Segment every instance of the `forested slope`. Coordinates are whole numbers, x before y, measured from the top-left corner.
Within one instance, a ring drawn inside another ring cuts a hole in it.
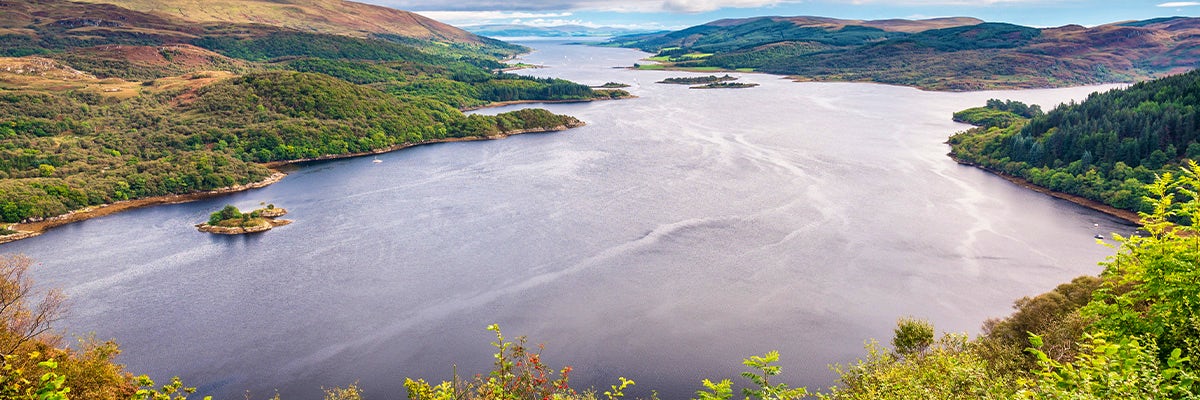
[[[1200,128],[1197,111],[1200,104],[1200,71],[1137,84],[1128,88],[1093,94],[1083,102],[1067,104],[1044,114],[1039,112],[1023,116],[1013,115],[1006,110],[1003,102],[989,102],[988,108],[968,110],[955,115],[957,119],[982,126],[950,137],[952,155],[961,160],[1027,179],[1037,185],[1103,202],[1118,208],[1136,211],[1149,211],[1141,198],[1147,194],[1143,186],[1153,181],[1155,175],[1177,170],[1184,159],[1200,159]]]

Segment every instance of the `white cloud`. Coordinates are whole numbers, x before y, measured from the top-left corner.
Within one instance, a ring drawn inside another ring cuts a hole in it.
[[[1170,2],[1158,4],[1157,7],[1172,8],[1179,7],[1183,7],[1200,6],[1200,2],[1194,2],[1187,1],[1183,2]]]
[[[722,8],[754,8],[778,5],[789,1],[781,0],[664,0],[661,5],[661,9],[667,11],[690,13],[694,13],[718,10]]]

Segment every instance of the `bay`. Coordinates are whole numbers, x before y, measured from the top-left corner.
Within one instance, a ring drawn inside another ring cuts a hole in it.
[[[589,125],[564,132],[515,136],[504,140],[421,146],[379,156],[304,164],[270,187],[192,203],[144,208],[57,228],[39,237],[0,246],[0,252],[24,253],[40,261],[34,277],[42,287],[62,287],[71,298],[71,313],[59,326],[68,332],[118,340],[124,351],[118,361],[162,381],[175,374],[217,398],[267,398],[277,390],[287,399],[320,398],[320,388],[359,383],[368,398],[403,398],[403,377],[448,380],[453,367],[464,377],[488,371],[492,352],[487,324],[499,323],[507,336],[525,335],[546,347],[542,357],[552,366],[572,365],[574,386],[606,388],[621,376],[637,381],[635,396],[657,390],[664,399],[688,398],[704,379],[736,378],[743,357],[779,349],[786,383],[818,389],[835,383],[827,364],[854,361],[868,338],[887,342],[898,316],[926,317],[942,331],[977,333],[984,319],[1009,314],[1014,299],[1043,292],[1078,275],[1095,274],[1110,251],[1091,236],[1133,229],[1121,221],[1020,187],[945,157],[947,136],[968,126],[952,122],[949,114],[996,97],[1050,106],[1114,86],[996,92],[938,93],[885,85],[853,83],[795,83],[772,75],[734,74],[759,88],[704,90],[653,83],[666,77],[704,74],[620,69],[646,56],[642,52],[541,41],[523,61],[548,67],[520,72],[596,84],[626,82],[637,99],[583,103],[532,105],[579,117]],[[251,209],[267,202],[289,209],[293,223],[259,235],[224,237],[198,233],[193,226],[227,203]],[[495,114],[531,105],[479,110]]]

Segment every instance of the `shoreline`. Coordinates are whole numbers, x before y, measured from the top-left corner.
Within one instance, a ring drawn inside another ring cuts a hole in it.
[[[441,143],[497,140],[520,134],[557,132],[584,126],[584,122],[577,119],[573,122],[548,128],[523,129],[484,136],[427,140],[419,142],[399,144],[371,151],[347,154],[329,155],[311,158],[263,163],[261,165],[272,170],[272,174],[261,181],[200,192],[156,196],[127,200],[96,206],[90,206],[36,222],[10,224],[10,229],[18,232],[10,235],[0,236],[0,244],[6,243],[38,236],[53,228],[72,223],[105,216],[128,210],[158,205],[184,203],[268,186],[281,180],[288,175],[280,168],[306,162],[359,157],[367,155],[376,155],[418,146]]]
[[[550,100],[514,100],[489,103],[485,105],[460,108],[460,111],[466,112],[492,108],[505,107],[505,106],[525,104],[539,104],[537,103],[549,104],[590,103],[588,102],[630,99],[637,98],[638,97],[634,95],[614,98],[610,97],[586,99]]]
[[[282,161],[274,161],[262,164],[266,167],[274,169],[286,166],[308,162],[332,160],[382,154],[413,147],[433,144],[476,141],[497,140],[520,134],[541,133],[557,132],[585,126],[584,122],[576,119],[575,122],[546,128],[522,129],[494,134],[496,135],[434,139],[415,142],[398,144],[375,150],[354,153],[325,155],[316,157]]]
[[[1015,176],[974,163],[960,159],[949,154],[947,155],[960,165],[974,167],[997,176],[1021,187],[1082,206],[1128,222],[1136,226],[1141,226],[1141,218],[1136,212],[1120,209],[1089,199],[1080,196],[1059,192],[1034,184],[1026,179]]]
[[[184,203],[252,189],[264,187],[282,180],[287,174],[272,167],[273,173],[263,180],[246,184],[193,193],[156,196],[120,201],[108,204],[96,206],[91,206],[69,212],[65,214],[34,222],[12,224],[12,229],[19,233],[0,237],[0,244],[37,236],[50,229],[72,223],[109,215],[128,210],[156,205]]]
[[[195,227],[201,232],[223,235],[239,235],[257,233],[268,231],[276,227],[287,225],[293,222],[290,220],[277,219],[288,213],[286,209],[276,207],[272,209],[258,209],[251,212],[260,213],[261,224],[250,226],[241,226],[233,227],[217,225],[215,226],[207,223],[196,224]]]

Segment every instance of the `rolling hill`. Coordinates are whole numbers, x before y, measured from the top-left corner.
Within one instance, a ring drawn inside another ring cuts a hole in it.
[[[970,18],[945,18],[913,21],[903,20],[862,21],[812,17],[763,17],[746,19],[722,20],[674,32],[613,38],[610,44],[659,53],[657,59],[674,68],[744,69],[794,76],[802,80],[866,81],[915,86],[935,90],[980,90],[985,89],[1051,87],[1114,82],[1131,82],[1188,71],[1200,64],[1200,19],[1180,17],[1117,23],[1089,28],[1075,25],[1052,28],[1034,28],[1002,23],[988,23]]]

